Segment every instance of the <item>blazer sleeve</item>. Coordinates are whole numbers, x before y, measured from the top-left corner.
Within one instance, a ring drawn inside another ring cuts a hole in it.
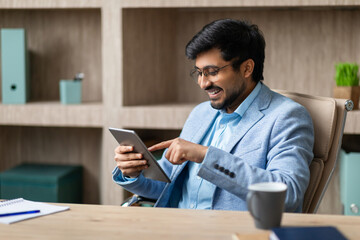
[[[150,179],[145,178],[141,173],[137,178],[132,179],[128,179],[123,176],[121,172],[116,166],[112,173],[112,177],[114,182],[121,186],[128,191],[146,198],[154,199],[158,199],[164,188],[167,183]],[[172,173],[173,165],[164,158],[165,152],[164,153],[162,159],[158,161],[159,164],[168,176]]]

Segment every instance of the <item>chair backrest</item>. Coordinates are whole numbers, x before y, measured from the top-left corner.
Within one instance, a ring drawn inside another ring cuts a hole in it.
[[[341,145],[343,133],[346,117],[346,113],[352,109],[351,102],[350,100],[321,97],[284,91],[282,90],[274,90],[277,92],[297,102],[305,107],[312,117],[314,128],[314,158],[310,166],[310,182],[304,197],[303,208],[303,213],[312,213],[316,212],[335,168]]]

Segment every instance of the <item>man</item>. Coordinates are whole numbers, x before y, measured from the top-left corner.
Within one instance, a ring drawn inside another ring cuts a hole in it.
[[[247,210],[246,202],[247,188],[250,184],[261,182],[284,182],[288,187],[285,205],[286,211],[301,212],[303,199],[309,180],[309,165],[313,157],[313,130],[312,121],[307,111],[300,105],[287,98],[272,91],[259,80],[263,80],[263,72],[265,41],[257,26],[241,21],[226,19],[215,21],[205,26],[186,46],[186,56],[196,61],[192,74],[201,88],[208,94],[210,101],[199,104],[189,115],[179,138],[163,142],[150,147],[150,151],[167,148],[159,163],[172,181],[168,184],[144,178],[140,171],[147,168],[147,163],[139,153],[132,153],[132,146],[118,146],[115,150],[115,159],[117,166],[113,172],[114,181],[129,191],[151,199],[157,199],[155,206],[202,209]]]

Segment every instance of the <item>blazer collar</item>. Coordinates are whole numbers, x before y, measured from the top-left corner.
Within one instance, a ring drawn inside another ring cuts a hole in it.
[[[231,140],[225,147],[224,151],[230,152],[234,147],[243,137],[264,115],[261,110],[268,108],[271,101],[272,96],[271,91],[264,83],[258,95],[253,102],[249,107],[239,122],[232,135]]]

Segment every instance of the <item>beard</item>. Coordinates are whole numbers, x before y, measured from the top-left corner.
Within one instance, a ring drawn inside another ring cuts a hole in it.
[[[212,108],[217,109],[228,109],[228,108],[233,106],[238,98],[244,94],[246,87],[247,86],[243,85],[238,89],[235,89],[231,92],[229,96],[225,98],[222,102],[213,102],[211,99],[210,101]],[[222,91],[224,91],[223,88]]]

